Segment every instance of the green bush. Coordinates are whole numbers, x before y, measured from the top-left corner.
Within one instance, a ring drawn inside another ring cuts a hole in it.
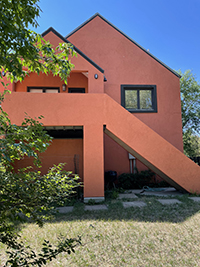
[[[155,175],[155,173],[150,170],[147,170],[139,172],[138,171],[136,168],[136,173],[124,173],[118,176],[118,185],[124,189],[141,189],[145,186],[149,185],[153,180]]]

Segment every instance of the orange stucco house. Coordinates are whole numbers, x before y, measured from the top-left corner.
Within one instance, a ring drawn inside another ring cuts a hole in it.
[[[65,37],[62,36],[51,27],[42,36],[56,46],[61,42],[69,42],[73,44],[78,56],[71,60],[75,66],[68,80],[68,85],[64,86],[60,78],[49,75],[31,73],[22,83],[18,82],[9,86],[13,93],[7,97],[4,103],[4,107],[11,117],[12,122],[19,124],[24,116],[25,112],[32,117],[44,115],[43,123],[46,130],[55,138],[52,144],[43,155],[43,172],[54,163],[67,162],[66,168],[80,174],[84,183],[84,200],[92,199],[99,200],[104,199],[104,171],[114,170],[119,174],[130,171],[129,153],[136,158],[136,165],[139,170],[149,168],[177,189],[183,189],[189,192],[200,192],[200,168],[183,154],[181,110],[179,75],[131,39],[100,15],[96,14]],[[27,162],[18,162],[18,168]]]

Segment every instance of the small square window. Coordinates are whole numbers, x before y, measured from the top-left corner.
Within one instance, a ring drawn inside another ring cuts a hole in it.
[[[156,90],[156,86],[154,85],[121,85],[121,105],[131,112],[157,112],[157,107]]]

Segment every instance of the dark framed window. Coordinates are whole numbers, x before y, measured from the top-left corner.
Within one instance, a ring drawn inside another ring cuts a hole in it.
[[[144,113],[153,112],[157,112],[157,100],[156,89],[156,85],[121,85],[121,105],[129,111],[132,112],[139,112]]]
[[[68,93],[85,93],[85,88],[68,88]]]
[[[60,88],[58,87],[27,87],[27,91],[33,93],[58,93],[60,92]]]

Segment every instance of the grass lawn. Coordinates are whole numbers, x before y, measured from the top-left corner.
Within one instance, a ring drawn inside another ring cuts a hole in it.
[[[56,259],[46,265],[47,266],[67,267],[88,266],[92,267],[103,266],[113,266],[117,267],[126,266],[135,266],[139,267],[152,266],[186,266],[200,266],[200,203],[190,200],[187,195],[175,197],[183,203],[172,205],[163,205],[158,202],[156,197],[148,196],[140,196],[138,200],[144,201],[148,206],[140,208],[130,208],[124,209],[121,200],[111,200],[104,202],[108,207],[108,211],[84,211],[84,204],[80,203],[75,204],[74,212],[57,216],[54,222],[46,223],[42,229],[34,224],[27,224],[22,227],[20,233],[29,245],[35,249],[39,249],[43,240],[46,239],[53,243],[61,232],[68,237],[77,237],[79,234],[82,238],[82,246],[78,246],[72,255],[62,254]],[[0,262],[1,267],[5,259],[4,247],[0,246],[1,257]]]

